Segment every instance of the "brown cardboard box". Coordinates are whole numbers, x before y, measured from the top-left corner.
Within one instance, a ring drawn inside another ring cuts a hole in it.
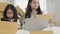
[[[0,21],[0,34],[16,34],[17,28],[17,23],[16,22],[12,22]]]
[[[30,34],[53,34],[53,31],[31,31]]]

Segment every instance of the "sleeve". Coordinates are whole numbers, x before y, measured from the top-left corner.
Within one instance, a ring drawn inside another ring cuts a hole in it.
[[[25,24],[25,15],[24,13],[22,20],[23,23],[21,24]]]
[[[20,19],[17,19],[18,29],[20,29],[21,28]]]
[[[22,19],[22,30],[25,26],[24,27],[25,24],[25,13]]]

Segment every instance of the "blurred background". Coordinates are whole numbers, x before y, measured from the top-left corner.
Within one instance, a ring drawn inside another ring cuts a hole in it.
[[[28,1],[29,0],[0,0],[0,2],[5,2],[9,4],[12,4],[16,6],[18,5],[24,12],[26,7],[27,7]],[[41,8],[42,11],[47,12],[47,7],[46,0],[39,0]]]
[[[60,0],[39,0],[41,9],[45,14],[48,14],[49,13],[53,15],[53,19],[57,20],[58,22],[59,27],[60,25],[60,3],[59,5],[60,1]],[[24,13],[25,11],[26,6],[27,7],[28,0],[0,0],[0,3],[3,2],[1,3],[5,2],[9,4],[13,4],[16,8],[17,5],[21,8]]]

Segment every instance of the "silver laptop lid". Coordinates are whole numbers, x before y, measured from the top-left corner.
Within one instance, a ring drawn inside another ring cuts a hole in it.
[[[34,18],[32,19],[25,19],[25,22],[23,30],[24,29],[30,31],[36,31],[46,29],[44,28],[48,27],[48,19],[47,18],[43,18],[37,19],[39,18]]]

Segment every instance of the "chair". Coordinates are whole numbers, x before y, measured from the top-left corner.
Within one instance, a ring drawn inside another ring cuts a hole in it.
[[[5,8],[7,4],[6,2],[0,2],[0,11],[3,11]]]
[[[35,16],[37,17],[35,18],[45,18],[49,19],[49,24],[53,24],[51,23],[54,22],[55,26],[57,26],[57,21],[55,21],[57,20],[53,21],[53,18],[52,14],[40,14]]]
[[[20,16],[19,19],[20,19],[21,27],[22,29],[22,18],[24,14],[23,10],[18,6],[16,6],[17,11],[19,16]]]
[[[21,17],[25,14],[24,13],[22,9],[18,6],[16,6],[17,11]]]
[[[0,2],[0,18],[4,17],[2,15],[2,14],[7,4],[6,2]]]

